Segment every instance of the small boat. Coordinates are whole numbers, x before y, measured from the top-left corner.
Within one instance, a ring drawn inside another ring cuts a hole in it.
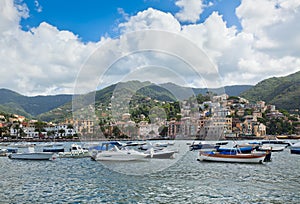
[[[154,146],[151,142],[148,142],[148,143],[139,147],[138,149],[143,150],[145,150],[144,154],[145,153],[149,155],[145,158],[149,158],[166,159],[175,158],[174,154],[178,152],[177,150],[172,150],[161,147]]]
[[[64,144],[65,143],[53,142],[49,142],[45,143],[37,144],[37,146],[47,147],[58,146],[63,146]]]
[[[33,147],[28,147],[28,150],[26,152],[20,153],[12,153],[7,156],[11,159],[28,160],[54,160],[55,158],[55,153],[51,152],[35,152]]]
[[[287,141],[283,140],[265,140],[261,141],[261,144],[266,144],[271,145],[269,144],[277,145],[281,145],[287,147],[287,146],[291,146],[291,143]]]
[[[155,142],[153,146],[158,147],[166,147],[170,144],[166,142],[157,142],[156,144]]]
[[[275,137],[278,139],[300,139],[300,135],[280,135]]]
[[[164,159],[173,159],[175,158],[174,154],[178,151],[172,150],[167,150],[165,149],[161,150],[153,149],[150,149],[144,153],[147,154],[146,158]]]
[[[300,142],[298,142],[294,144],[290,147],[290,150],[291,154],[300,154]]]
[[[257,147],[256,150],[259,151],[267,151],[278,152],[282,151],[287,147],[283,146],[273,146],[265,144],[262,145]]]
[[[222,145],[225,145],[229,143],[227,142],[202,142],[196,143],[194,142],[189,146],[190,150],[190,151],[199,150],[214,150]]]
[[[126,143],[125,146],[137,146],[146,144],[147,143],[142,141],[140,142],[136,141],[138,142],[130,141]]]
[[[21,148],[33,147],[37,145],[35,143],[25,142],[19,142],[21,143],[17,143],[11,144],[12,147]]]
[[[85,149],[83,149],[80,145],[76,144],[72,144],[69,152],[59,152],[58,155],[60,158],[77,158],[90,157],[89,151]]]
[[[212,151],[210,152],[201,152],[200,150],[198,160],[201,161],[206,161],[221,162],[240,163],[255,163],[260,164],[264,162],[267,162],[271,160],[271,152],[263,153],[250,153],[244,154],[240,153],[232,154],[226,154],[219,152]]]
[[[135,161],[144,160],[148,155],[149,154],[142,153],[132,149],[128,149],[124,148],[120,149],[115,145],[113,145],[113,147],[108,149],[97,151],[99,152],[94,152],[94,153],[91,158],[96,161]],[[105,145],[107,144],[103,144],[107,147],[109,147]]]
[[[2,156],[6,157],[8,152],[7,149],[4,149],[0,148],[0,156]]]

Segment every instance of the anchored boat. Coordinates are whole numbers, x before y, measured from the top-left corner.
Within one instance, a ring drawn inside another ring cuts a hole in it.
[[[200,150],[198,160],[203,161],[223,162],[240,163],[260,163],[267,162],[271,161],[271,152],[258,152],[246,153],[242,153],[234,152],[236,153],[220,152],[215,151],[205,152],[201,152]]]
[[[28,147],[27,151],[26,152],[18,153],[12,153],[8,155],[8,158],[12,159],[29,160],[51,160],[55,159],[55,153],[51,152],[35,152],[33,147]]]

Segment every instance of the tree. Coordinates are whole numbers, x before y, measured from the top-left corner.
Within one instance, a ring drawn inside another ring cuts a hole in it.
[[[59,129],[58,132],[60,135],[61,136],[63,136],[61,135],[65,133],[65,130],[63,129]]]
[[[113,126],[113,128],[112,132],[115,137],[119,137],[121,135],[121,131],[120,130],[117,126]]]
[[[159,135],[163,136],[167,136],[168,134],[168,127],[164,125],[160,127],[159,126],[158,132],[159,130]]]
[[[0,137],[1,137],[6,134],[7,134],[8,128],[7,126],[3,126],[5,127],[0,127]]]
[[[47,124],[41,121],[39,121],[34,123],[35,127],[35,131],[40,132],[38,133],[45,132],[45,129],[44,129],[46,125]]]

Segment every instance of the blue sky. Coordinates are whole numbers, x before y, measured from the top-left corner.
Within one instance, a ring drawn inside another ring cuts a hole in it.
[[[253,85],[267,78],[285,76],[300,70],[300,0],[136,0],[0,0],[0,75],[4,77],[0,81],[0,87],[11,89],[26,95],[37,95],[72,94],[79,78],[82,78],[81,86],[89,89],[88,85],[102,87],[128,79],[148,80],[158,84],[168,82],[178,83],[182,79],[180,85],[195,87],[216,87],[232,85]],[[182,63],[176,63],[179,58],[193,65],[194,72],[188,72],[188,67],[181,67]],[[144,50],[152,47],[161,52],[132,54],[136,51]],[[218,77],[220,83],[216,83],[209,74],[213,70]],[[203,77],[208,74],[205,82],[191,73],[197,73]],[[118,60],[123,63],[118,63],[113,66],[105,67]],[[102,74],[106,73],[105,80],[100,79]],[[91,69],[83,71],[85,66]],[[177,76],[177,81],[170,75]],[[133,32],[137,36],[130,36]],[[115,58],[117,55],[121,60]],[[144,38],[144,33],[148,38]],[[151,31],[160,31],[155,33]]]
[[[180,10],[175,4],[174,0],[109,0],[105,1],[97,0],[40,0],[36,1],[32,0],[24,0],[30,11],[30,17],[21,20],[22,29],[25,31],[37,26],[42,22],[46,22],[56,27],[60,30],[68,30],[79,36],[83,42],[95,42],[99,40],[101,36],[107,35],[113,37],[120,35],[117,25],[121,22],[125,22],[124,15],[119,11],[121,9],[130,16],[136,15],[140,11],[146,10],[149,7],[166,12],[170,12],[174,15]],[[212,0],[214,1],[203,1],[207,5],[211,2],[212,6],[205,7],[197,23],[202,23],[214,11],[216,11],[223,16],[224,21],[226,21],[228,26],[236,26],[240,31],[241,25],[235,13],[235,8],[240,5],[240,0]],[[183,21],[182,25],[189,24],[184,22]],[[39,7],[41,10],[37,11]]]

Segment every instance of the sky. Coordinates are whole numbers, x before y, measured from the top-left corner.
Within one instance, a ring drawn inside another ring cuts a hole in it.
[[[174,82],[180,85],[200,88],[247,84],[254,85],[265,78],[285,76],[300,70],[300,25],[298,21],[300,14],[300,1],[296,0],[138,0],[121,0],[100,1],[95,0],[0,0],[0,88],[7,88],[28,96],[81,93],[101,88],[120,81],[137,80],[158,83]]]

